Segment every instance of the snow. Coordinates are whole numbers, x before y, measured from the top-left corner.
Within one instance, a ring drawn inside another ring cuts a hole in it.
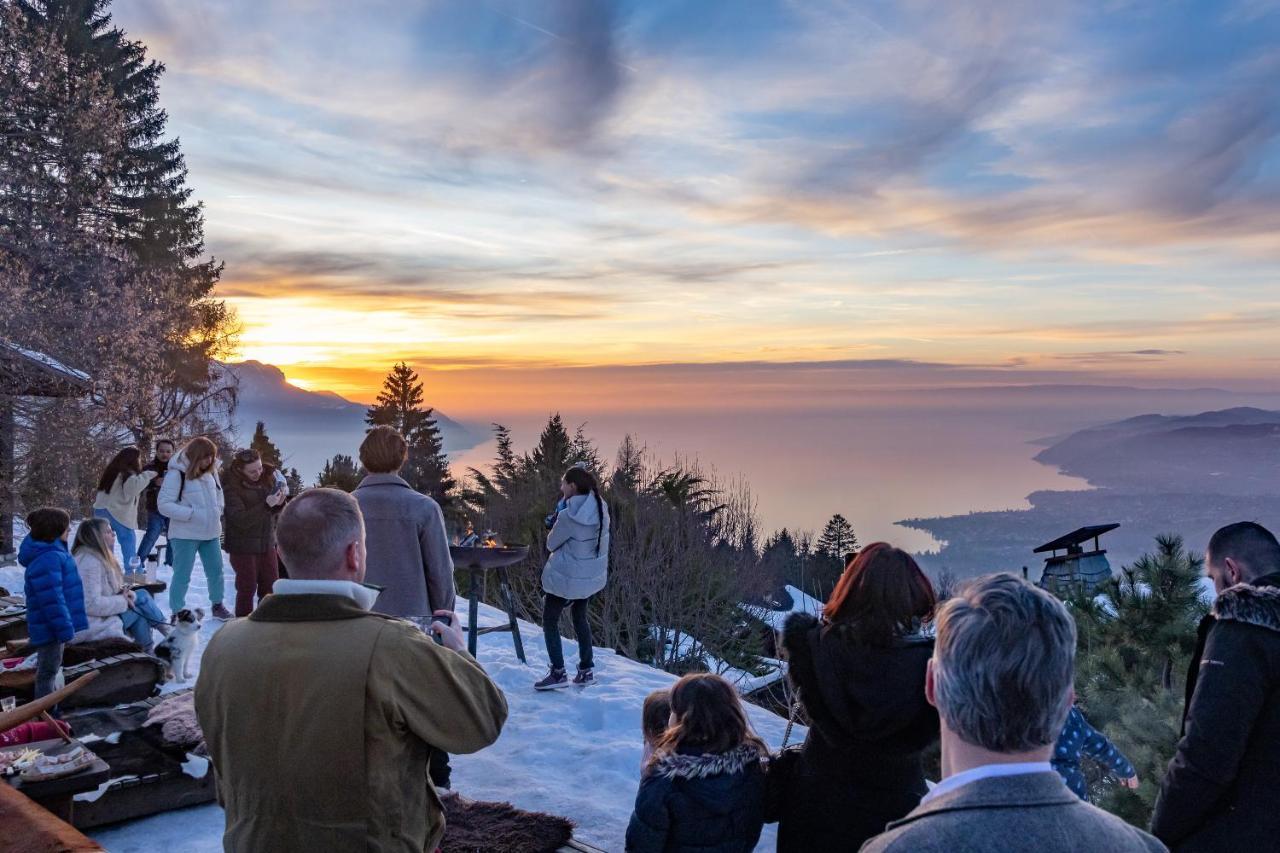
[[[548,666],[539,625],[519,622],[529,665],[519,663],[510,633],[486,634],[479,639],[478,660],[507,696],[510,716],[497,743],[475,755],[453,757],[453,790],[473,799],[510,802],[518,807],[562,815],[577,822],[576,838],[609,851],[620,851],[638,785],[641,756],[640,713],[644,698],[652,691],[671,687],[676,677],[601,648],[594,651],[598,685],[584,690],[576,688],[540,693],[530,686],[545,673]],[[167,849],[206,853],[220,852],[224,818],[220,806],[212,803],[89,831],[92,837],[110,852],[127,853]],[[774,749],[780,748],[787,720],[748,703],[748,714],[758,734]],[[198,562],[192,577],[186,605],[209,608],[206,579]],[[507,623],[505,612],[481,603],[478,622],[483,626]],[[19,567],[0,568],[0,585],[22,590],[22,574]],[[205,616],[198,654],[222,624]],[[776,825],[766,826],[758,850],[773,850],[776,842]],[[234,587],[233,574],[224,556],[225,585],[229,596]],[[566,659],[575,659],[577,643],[564,639]],[[792,733],[792,742],[802,742],[806,730],[798,725]],[[466,624],[467,602],[459,597],[460,623]],[[168,593],[161,593],[156,602],[168,613]],[[171,682],[162,689],[167,693],[188,686]],[[168,581],[169,568],[160,566],[159,578]]]
[[[88,381],[92,378],[85,372],[70,367],[44,353],[26,348],[7,342],[1,342],[5,346],[31,360],[39,363],[50,369],[67,376],[84,381]]]

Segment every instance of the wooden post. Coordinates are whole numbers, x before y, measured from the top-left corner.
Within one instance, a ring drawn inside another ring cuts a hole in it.
[[[0,556],[7,555],[15,551],[13,537],[14,511],[16,507],[15,494],[15,442],[16,428],[14,398],[8,394],[0,396]]]

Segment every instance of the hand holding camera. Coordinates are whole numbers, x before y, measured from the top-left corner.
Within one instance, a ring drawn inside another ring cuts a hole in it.
[[[454,651],[463,651],[466,647],[465,636],[456,619],[454,614],[446,610],[438,610],[433,613],[433,619],[429,627],[429,631],[438,643]]]

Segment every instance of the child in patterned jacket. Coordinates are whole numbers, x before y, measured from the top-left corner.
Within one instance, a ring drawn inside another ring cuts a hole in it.
[[[1132,764],[1107,737],[1092,727],[1078,707],[1073,705],[1055,747],[1051,762],[1071,790],[1084,801],[1089,801],[1087,780],[1080,765],[1082,755],[1088,755],[1120,779],[1122,784],[1132,789],[1138,786],[1137,772]]]

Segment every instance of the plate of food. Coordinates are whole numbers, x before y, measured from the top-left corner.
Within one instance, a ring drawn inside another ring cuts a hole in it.
[[[96,755],[81,745],[74,746],[74,748],[56,755],[44,754],[35,759],[31,765],[21,771],[21,779],[25,782],[41,782],[74,774],[90,767],[96,759]]]
[[[0,750],[0,777],[6,777],[15,775],[31,767],[43,754],[40,750],[28,748]]]

